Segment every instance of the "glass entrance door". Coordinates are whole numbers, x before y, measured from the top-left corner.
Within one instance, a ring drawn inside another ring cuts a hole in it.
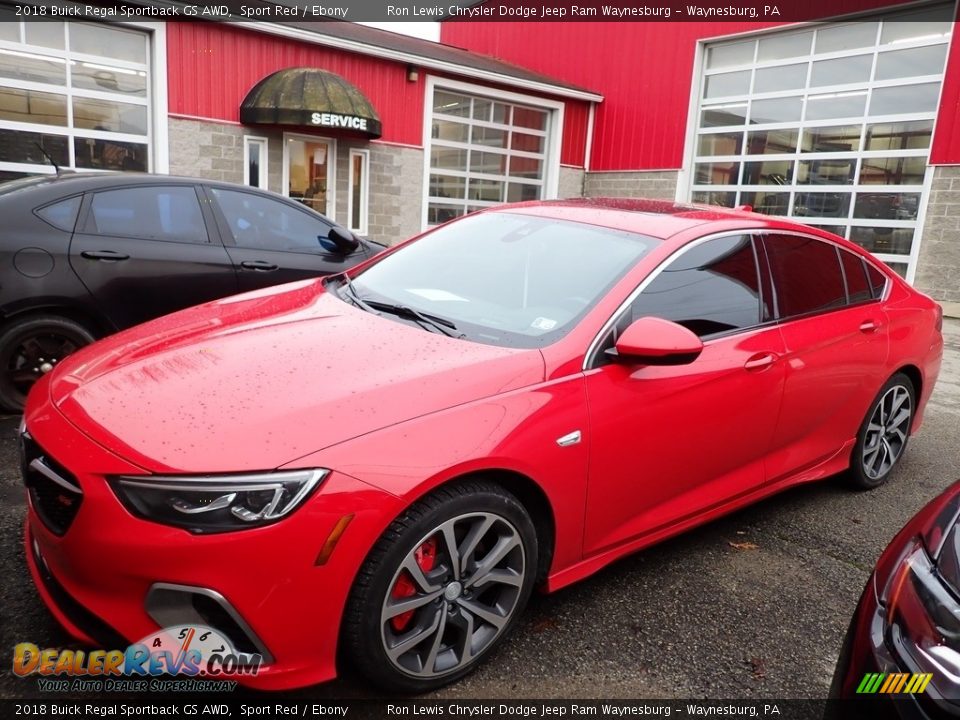
[[[335,202],[334,194],[335,186],[335,142],[329,139],[306,136],[286,136],[284,147],[284,191],[290,197],[298,200],[334,220]]]

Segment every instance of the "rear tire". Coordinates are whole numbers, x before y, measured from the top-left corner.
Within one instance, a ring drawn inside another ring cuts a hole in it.
[[[477,667],[509,633],[529,599],[538,568],[538,549],[534,525],[522,504],[501,486],[480,479],[442,487],[413,505],[391,524],[371,551],[357,577],[346,607],[342,630],[342,645],[347,659],[368,679],[387,692],[420,693],[431,691],[463,677]]]
[[[51,370],[69,354],[95,340],[94,335],[86,328],[72,320],[56,315],[36,315],[13,321],[0,331],[0,407],[13,412],[22,412],[29,389],[38,379]]]
[[[902,373],[897,373],[886,382],[871,405],[859,430],[854,448],[848,477],[853,487],[863,490],[873,489],[885,483],[905,452],[909,438],[915,409],[915,389],[909,377]]]

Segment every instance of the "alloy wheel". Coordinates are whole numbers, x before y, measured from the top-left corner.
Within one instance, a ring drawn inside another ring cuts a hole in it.
[[[39,329],[22,337],[10,354],[4,369],[8,385],[18,394],[24,398],[32,385],[43,375],[49,372],[64,358],[86,343],[80,338],[74,338],[55,330]]]
[[[524,546],[518,529],[502,516],[487,512],[475,512],[458,516],[443,523],[422,538],[404,558],[394,575],[383,603],[380,620],[383,648],[391,663],[404,673],[423,679],[448,674],[469,664],[485,651],[508,624],[517,608],[526,572]]]
[[[896,385],[884,393],[871,416],[866,430],[862,453],[862,468],[865,475],[873,481],[888,474],[902,454],[907,441],[912,415],[912,402],[909,390],[901,385]]]

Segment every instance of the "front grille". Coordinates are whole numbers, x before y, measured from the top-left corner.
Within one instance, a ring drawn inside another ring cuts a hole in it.
[[[65,534],[74,520],[84,497],[82,491],[73,475],[45,453],[27,431],[20,434],[21,468],[32,506],[43,523],[49,530],[59,536]]]

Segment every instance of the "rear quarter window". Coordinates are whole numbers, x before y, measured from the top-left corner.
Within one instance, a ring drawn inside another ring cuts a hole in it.
[[[68,232],[73,232],[79,212],[82,196],[77,196],[58,201],[34,210],[35,214],[47,223],[55,228]]]

